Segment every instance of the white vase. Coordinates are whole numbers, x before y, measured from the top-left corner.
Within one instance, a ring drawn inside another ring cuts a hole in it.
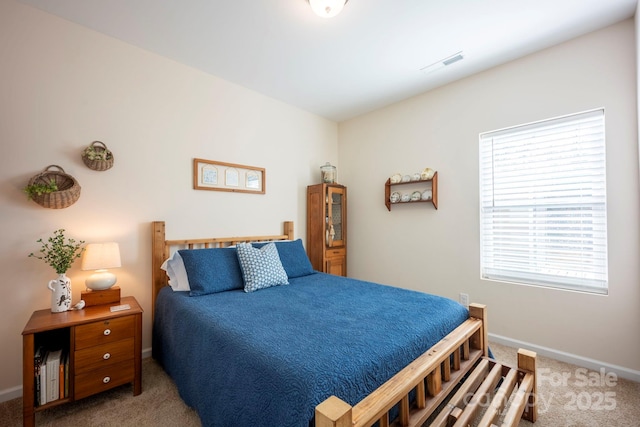
[[[64,312],[70,309],[71,303],[71,286],[70,279],[63,273],[58,275],[58,278],[50,281],[47,288],[52,291],[51,300],[51,311],[55,313],[58,312]]]

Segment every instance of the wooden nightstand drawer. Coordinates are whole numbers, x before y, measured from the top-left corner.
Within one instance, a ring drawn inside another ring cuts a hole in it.
[[[74,398],[79,399],[111,388],[120,385],[125,384],[134,380],[134,364],[130,361],[125,361],[79,375],[75,375],[75,387]]]
[[[126,316],[80,325],[75,328],[75,349],[77,350],[98,345],[110,343],[134,336],[134,316]]]
[[[111,343],[86,348],[75,352],[75,373],[77,375],[124,361],[128,361],[134,359],[134,338],[127,338],[127,339]]]

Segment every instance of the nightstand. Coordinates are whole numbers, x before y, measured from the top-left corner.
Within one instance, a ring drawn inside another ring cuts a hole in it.
[[[123,297],[119,303],[92,306],[79,310],[75,310],[59,313],[53,313],[48,309],[35,311],[23,330],[23,426],[35,426],[35,412],[80,399],[126,383],[133,383],[133,395],[139,395],[142,390],[141,376],[142,318],[143,311],[134,297]],[[64,376],[66,382],[59,388],[61,396],[56,400],[41,405],[36,400],[36,368],[34,362],[35,353],[40,348],[52,351],[60,349],[69,356],[68,368]],[[112,312],[110,306],[129,304],[130,309]]]

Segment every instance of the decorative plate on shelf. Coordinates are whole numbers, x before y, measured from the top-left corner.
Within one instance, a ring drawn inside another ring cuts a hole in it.
[[[400,201],[401,197],[400,193],[398,192],[393,192],[390,196],[390,202],[393,203],[397,203]]]
[[[424,180],[428,180],[432,179],[435,173],[435,171],[430,168],[425,168],[421,174],[421,179]]]

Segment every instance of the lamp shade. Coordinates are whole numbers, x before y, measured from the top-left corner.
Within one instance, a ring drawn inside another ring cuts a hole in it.
[[[328,18],[333,17],[339,14],[348,0],[309,0],[310,5],[315,14],[321,17]]]
[[[112,242],[107,243],[96,243],[87,245],[83,254],[81,270],[97,270],[97,272],[91,275],[85,282],[88,288],[95,290],[101,290],[108,289],[116,283],[116,276],[105,269],[121,267],[121,263],[119,247],[118,243]]]

